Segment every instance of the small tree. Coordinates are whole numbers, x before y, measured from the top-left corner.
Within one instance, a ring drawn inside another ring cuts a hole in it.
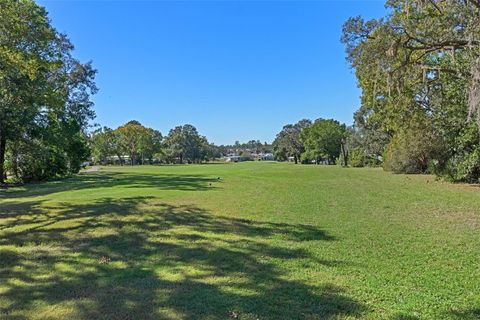
[[[137,164],[137,155],[141,154],[141,149],[143,141],[144,140],[148,130],[137,121],[134,120],[127,123],[120,127],[116,130],[120,137],[121,144],[125,152],[129,155],[130,159],[131,165]]]
[[[333,165],[340,154],[342,142],[346,134],[346,126],[333,119],[317,119],[313,125],[301,131],[301,139],[305,146],[305,152],[303,156],[303,160],[314,160],[318,163],[324,160]]]
[[[297,163],[300,159],[301,154],[305,151],[305,147],[303,142],[301,139],[301,132],[312,125],[311,121],[307,119],[304,119],[293,125],[289,124],[284,126],[282,130],[277,134],[276,138],[273,143],[273,146],[277,159],[282,159],[286,160],[290,156],[294,157],[294,162]]]
[[[208,143],[207,139],[199,134],[196,128],[189,124],[178,126],[170,130],[168,135],[165,140],[166,152],[170,159],[174,159],[177,158],[179,163],[183,164],[185,160],[189,163],[198,163],[204,160],[206,156]]]

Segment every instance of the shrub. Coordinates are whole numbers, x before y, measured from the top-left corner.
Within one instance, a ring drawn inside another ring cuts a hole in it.
[[[442,176],[448,180],[456,182],[461,182],[476,183],[480,182],[480,137],[478,127],[473,122],[462,130],[456,138],[454,142],[455,147],[451,149],[454,150],[447,160],[443,162],[433,162],[431,165],[435,174]]]
[[[349,160],[348,162],[350,166],[355,167],[364,167],[366,164],[368,159],[364,151],[360,148],[355,148],[351,150],[350,150],[348,158]]]
[[[451,181],[462,182],[476,183],[480,182],[480,150],[476,148],[476,150],[470,153],[459,156],[454,157],[448,160],[443,170],[440,174],[446,178]]]
[[[428,172],[429,166],[429,162],[434,159],[440,159],[444,158],[444,146],[443,139],[424,123],[418,123],[405,129],[403,129],[397,132],[385,149],[384,156],[383,169],[397,173],[424,173]]]
[[[6,157],[6,168],[11,174],[15,181],[27,182],[44,180],[50,178],[70,175],[79,171],[83,162],[87,159],[89,152],[86,146],[86,141],[82,135],[77,135],[65,140],[65,144],[61,144],[62,140],[56,145],[46,143],[40,139],[24,139],[8,146]]]

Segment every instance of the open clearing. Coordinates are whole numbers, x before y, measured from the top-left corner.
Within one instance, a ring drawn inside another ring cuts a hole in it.
[[[63,180],[33,185],[0,193],[0,319],[342,319],[480,319],[480,188],[436,182],[431,176],[392,175],[377,169],[345,169],[334,167],[268,163],[241,163],[179,166],[105,167],[98,171]]]

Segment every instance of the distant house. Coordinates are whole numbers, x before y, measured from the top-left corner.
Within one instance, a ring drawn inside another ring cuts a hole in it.
[[[239,162],[248,161],[252,160],[252,158],[248,156],[231,155],[227,155],[225,158],[225,162]]]
[[[269,153],[265,153],[267,154],[259,154],[259,156],[258,160],[263,161],[273,161],[274,159],[274,158],[273,154]]]
[[[273,154],[269,153],[264,154],[262,153],[257,154],[253,153],[248,155],[244,155],[230,154],[225,157],[225,162],[233,162],[254,161],[272,161],[275,159],[274,158]]]

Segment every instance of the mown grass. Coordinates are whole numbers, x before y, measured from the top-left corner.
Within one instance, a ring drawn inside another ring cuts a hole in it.
[[[480,190],[477,186],[454,185],[435,181],[431,176],[392,175],[377,169],[345,169],[333,167],[269,163],[242,163],[180,166],[111,167],[65,180],[33,185],[0,193],[0,319],[356,319],[480,319]]]

